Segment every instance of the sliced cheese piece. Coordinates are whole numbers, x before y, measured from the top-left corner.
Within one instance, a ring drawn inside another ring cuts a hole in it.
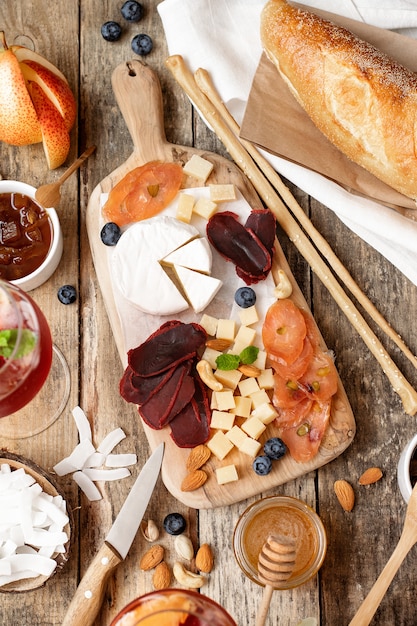
[[[216,476],[218,484],[221,485],[231,482],[237,481],[238,479],[237,467],[233,464],[227,466],[216,468]]]
[[[209,184],[210,195],[210,199],[214,202],[226,202],[236,200],[236,190],[234,184],[230,183],[230,184]]]
[[[199,323],[206,331],[208,335],[213,336],[215,336],[217,329],[217,327],[218,319],[214,317],[204,313]]]
[[[120,238],[111,257],[111,270],[113,281],[124,297],[144,312],[154,315],[171,315],[187,309],[188,303],[161,266],[159,261],[178,248],[199,235],[198,230],[190,224],[186,224],[167,216],[159,216],[136,223],[126,230]]]
[[[247,437],[239,449],[242,453],[246,454],[251,457],[256,457],[260,450],[262,446],[262,444],[254,439],[250,438],[252,437]]]
[[[177,219],[187,223],[191,222],[193,208],[195,203],[195,198],[190,194],[185,193],[181,193],[179,196],[176,214]]]
[[[205,183],[210,174],[215,166],[211,162],[203,158],[198,155],[194,154],[184,166],[183,170],[185,174],[191,176],[200,180]]]
[[[233,449],[234,445],[225,435],[222,430],[217,430],[213,437],[208,441],[206,445],[211,451],[219,460],[223,460],[228,453]]]
[[[212,252],[208,241],[205,237],[203,238],[199,237],[182,246],[168,255],[163,259],[163,263],[170,265],[176,265],[200,272],[207,274],[210,274],[212,265]]]
[[[174,265],[175,272],[194,311],[198,313],[205,309],[218,292],[222,285],[222,281],[214,277],[203,274],[178,265]]]
[[[216,213],[217,209],[217,204],[208,198],[204,197],[200,197],[196,202],[193,208],[193,213],[199,216],[208,220]]]

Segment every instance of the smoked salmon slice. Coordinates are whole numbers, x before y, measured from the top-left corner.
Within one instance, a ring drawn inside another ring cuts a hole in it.
[[[277,301],[270,306],[266,314],[262,330],[262,337],[264,346],[267,353],[281,359],[288,365],[293,363],[302,353],[307,330],[305,319],[300,309],[289,299],[276,300]]]

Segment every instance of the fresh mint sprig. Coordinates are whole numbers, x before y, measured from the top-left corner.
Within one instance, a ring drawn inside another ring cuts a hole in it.
[[[253,363],[256,359],[259,352],[259,348],[254,346],[247,346],[239,355],[227,354],[222,354],[217,357],[215,361],[218,369],[225,371],[232,370],[236,369],[242,364],[248,365]]]
[[[10,358],[13,354],[19,334],[19,329],[4,329],[0,331],[0,356],[6,358]],[[33,351],[37,341],[37,336],[31,329],[22,329],[18,348],[13,358],[21,358]]]

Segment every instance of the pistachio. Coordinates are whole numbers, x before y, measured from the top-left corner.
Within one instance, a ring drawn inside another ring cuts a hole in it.
[[[153,520],[148,520],[141,523],[141,531],[143,536],[148,542],[152,542],[156,541],[159,537],[159,530],[156,524]]]
[[[177,536],[174,542],[174,546],[177,554],[179,557],[189,561],[193,558],[194,554],[194,548],[191,539],[185,535],[182,534]]]

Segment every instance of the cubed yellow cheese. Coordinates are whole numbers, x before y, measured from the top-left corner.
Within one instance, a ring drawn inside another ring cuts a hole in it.
[[[235,408],[230,409],[230,413],[231,412],[240,417],[249,418],[251,414],[252,408],[252,401],[250,397],[235,396]]]
[[[256,360],[253,363],[254,366],[261,370],[264,370],[266,366],[266,361],[267,355],[265,351],[259,350]]]
[[[218,408],[215,395],[214,392],[211,396],[210,407],[212,411],[214,410],[218,410]]]
[[[264,389],[260,389],[260,390],[255,392],[255,393],[250,394],[249,398],[250,397],[252,402],[252,406],[254,409],[263,404],[267,403],[271,400],[270,399],[267,393]]]
[[[215,400],[218,410],[223,411],[227,411],[235,407],[235,401],[234,396],[232,390],[224,390],[220,391],[214,391],[212,396],[215,396]]]
[[[274,373],[272,369],[273,368],[268,368],[261,371],[261,373],[257,378],[258,383],[260,388],[263,389],[273,389],[274,387]]]
[[[213,410],[212,413],[210,425],[211,428],[225,431],[229,431],[234,425],[235,415],[226,411]]]
[[[236,466],[233,464],[227,466],[221,467],[216,469],[216,476],[218,484],[221,485],[228,483],[233,482],[238,480],[238,475]]]
[[[184,166],[183,170],[185,174],[193,177],[205,182],[212,171],[214,166],[211,162],[203,158],[198,155],[194,154]]]
[[[247,378],[240,381],[238,385],[241,396],[247,397],[256,392],[260,390],[258,383],[256,378]]]
[[[233,370],[222,370],[216,369],[214,373],[215,378],[221,382],[225,386],[233,390],[236,389],[237,386],[242,377],[242,373],[237,369]]]
[[[193,213],[207,220],[211,218],[217,210],[217,204],[208,198],[204,197],[200,197],[196,202],[193,207]]]
[[[227,339],[225,340],[233,341],[235,337],[235,321],[230,319],[219,319],[217,326],[216,337],[220,339]]]
[[[253,329],[246,326],[240,326],[238,331],[235,337],[235,345],[232,350],[235,350],[235,347],[237,344],[242,345],[245,347],[252,345],[253,342],[256,336],[256,330]],[[242,350],[236,351],[235,354],[239,354]]]
[[[234,425],[231,430],[227,431],[225,435],[238,449],[242,446],[245,440],[249,438],[242,430],[238,425]]]
[[[255,304],[253,306],[243,309],[239,310],[239,316],[242,326],[249,326],[259,321],[259,318]]]
[[[265,431],[266,427],[264,423],[256,417],[251,417],[243,423],[241,427],[244,432],[254,439],[258,439],[261,434]]]
[[[192,195],[185,193],[180,193],[176,213],[176,218],[181,221],[188,223],[191,221],[193,207],[195,203],[195,199]]]
[[[234,184],[209,184],[210,195],[210,199],[214,202],[224,202],[236,200],[236,190]]]
[[[239,449],[242,453],[246,454],[251,457],[256,457],[261,448],[262,447],[260,442],[250,437],[246,437],[246,438],[242,445]]]
[[[276,418],[278,414],[276,410],[273,405],[269,402],[262,404],[255,408],[252,412],[250,417],[256,417],[266,425],[272,422]]]
[[[205,314],[204,313],[202,317],[200,320],[199,324],[204,328],[208,335],[213,336],[213,337],[216,335],[218,319],[212,316]]]
[[[201,358],[207,361],[214,370],[217,367],[216,362],[216,358],[222,354],[222,352],[213,349],[208,347],[206,347],[203,353]]]
[[[234,445],[225,435],[221,430],[217,430],[213,436],[209,440],[206,445],[211,451],[219,460],[223,460],[228,453],[233,449]]]

